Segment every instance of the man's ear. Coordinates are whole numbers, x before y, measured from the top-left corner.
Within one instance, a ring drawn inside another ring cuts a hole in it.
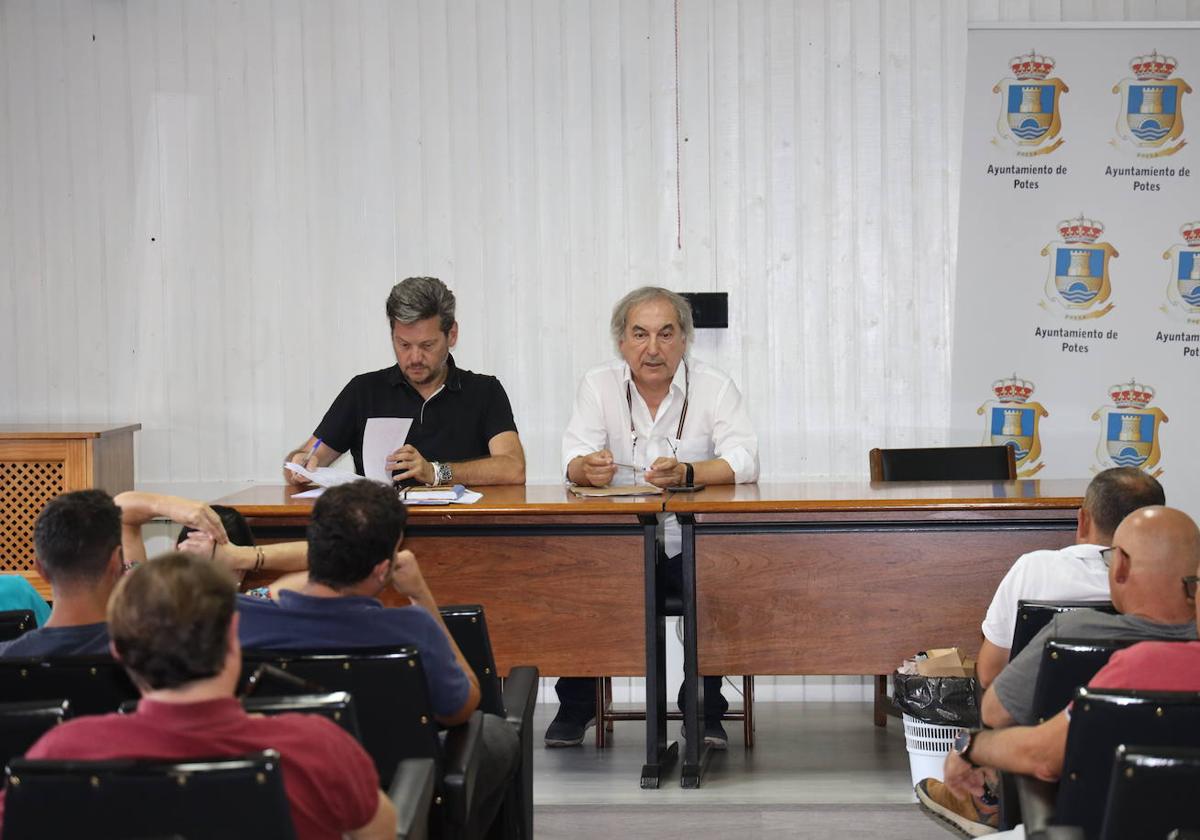
[[[1076,538],[1077,542],[1082,543],[1088,539],[1091,523],[1091,518],[1085,508],[1081,507],[1077,513],[1077,527]]]
[[[108,646],[109,651],[113,659],[119,663],[122,661],[115,644],[115,642],[110,639]]]
[[[1123,584],[1128,581],[1132,564],[1128,555],[1123,551],[1113,553],[1111,573],[1113,582]]]
[[[371,575],[378,578],[381,581],[386,581],[394,562],[394,557],[390,556],[382,560],[373,567]]]
[[[458,336],[458,325],[456,321],[452,323],[452,324],[447,334],[449,347],[453,349],[456,344]]]
[[[119,579],[124,572],[124,565],[123,548],[119,543],[114,549],[110,557],[108,564],[108,571],[114,579]]]

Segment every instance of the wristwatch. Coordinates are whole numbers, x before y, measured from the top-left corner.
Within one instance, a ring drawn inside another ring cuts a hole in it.
[[[971,766],[977,768],[980,766],[971,759],[970,753],[973,745],[974,739],[980,730],[974,729],[967,729],[959,733],[955,738],[952,744],[952,751],[957,754]]]
[[[439,486],[449,486],[453,484],[453,476],[452,465],[447,462],[431,462],[434,474],[434,479],[433,484]]]

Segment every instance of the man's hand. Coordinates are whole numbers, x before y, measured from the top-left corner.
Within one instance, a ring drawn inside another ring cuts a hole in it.
[[[289,453],[285,463],[296,463],[310,471],[315,470],[321,466],[320,460],[316,452],[310,447],[305,447]],[[283,470],[285,481],[290,484],[297,485],[303,485],[308,483],[307,479],[285,467]]]
[[[645,478],[648,483],[658,487],[678,486],[684,484],[686,480],[686,467],[673,457],[661,457],[656,459],[645,473]]]
[[[432,601],[432,595],[424,579],[414,554],[408,550],[398,550],[394,556],[392,567],[392,586],[400,594],[406,596],[415,603],[426,601]]]
[[[403,481],[411,478],[429,485],[434,484],[436,477],[432,466],[415,447],[406,444],[389,455],[385,465],[389,472],[402,471],[393,477],[395,482]]]
[[[617,468],[614,463],[611,451],[604,449],[599,451],[580,457],[579,468],[582,472],[583,484],[599,487],[608,485],[616,474]]]
[[[947,787],[954,793],[960,796],[972,795],[981,797],[984,793],[984,769],[974,767],[957,753],[952,751],[947,756],[944,765],[944,781]]]

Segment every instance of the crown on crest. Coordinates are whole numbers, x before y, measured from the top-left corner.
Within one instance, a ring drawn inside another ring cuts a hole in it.
[[[1058,232],[1066,243],[1085,243],[1089,244],[1095,242],[1103,232],[1105,227],[1101,222],[1086,218],[1081,214],[1076,219],[1064,220],[1057,224]]]
[[[1003,403],[1024,403],[1035,389],[1035,385],[1029,381],[1018,378],[1015,373],[1008,379],[998,379],[992,383],[992,388],[998,400]]]
[[[1113,401],[1118,408],[1129,408],[1140,409],[1145,407],[1153,398],[1156,390],[1151,386],[1140,384],[1131,378],[1129,382],[1110,386],[1108,390]]]
[[[1021,55],[1010,59],[1010,67],[1018,80],[1042,80],[1055,68],[1055,62],[1053,58],[1036,54],[1032,49],[1028,55]]]
[[[1200,221],[1192,221],[1181,226],[1180,231],[1186,243],[1190,247],[1200,247]]]
[[[1130,66],[1137,78],[1143,81],[1164,80],[1168,78],[1178,65],[1178,61],[1174,57],[1159,55],[1156,50],[1149,55],[1138,56],[1130,61]]]

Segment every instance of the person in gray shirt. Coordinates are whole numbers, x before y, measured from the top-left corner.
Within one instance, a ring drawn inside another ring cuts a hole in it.
[[[1057,616],[1000,673],[985,694],[980,709],[984,725],[995,728],[1016,724],[1035,725],[1033,697],[1044,644],[1052,639],[1196,640],[1195,606],[1189,602],[1180,583],[1181,577],[1194,573],[1194,555],[1181,544],[1189,539],[1167,507],[1151,506],[1137,510],[1122,521],[1113,536],[1113,547],[1101,551],[1108,568],[1112,602],[1119,615],[1110,615],[1091,610],[1079,610]]]

